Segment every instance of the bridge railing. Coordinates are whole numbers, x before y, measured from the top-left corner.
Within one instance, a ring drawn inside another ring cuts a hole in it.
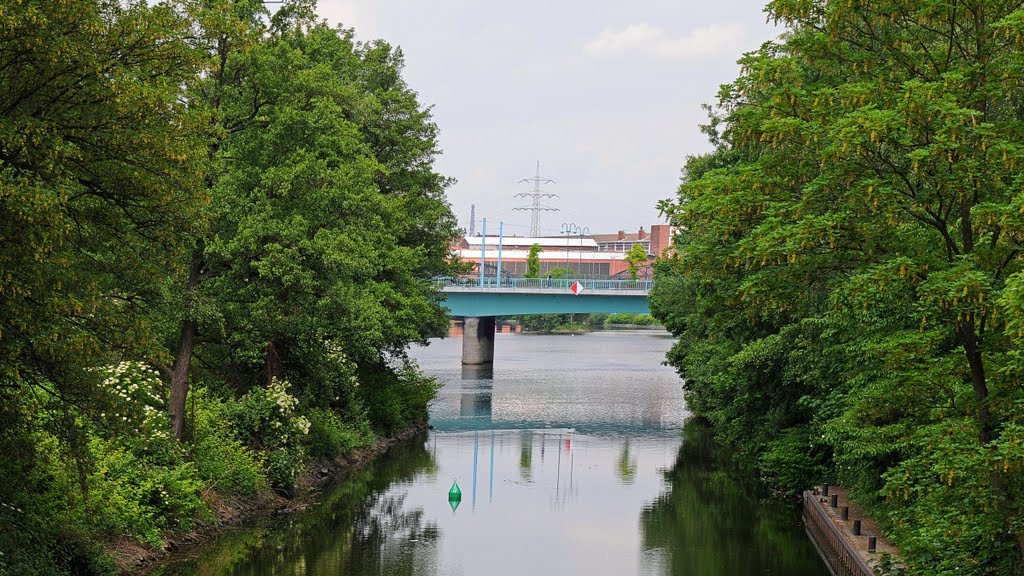
[[[653,280],[610,280],[542,278],[484,278],[482,284],[479,277],[445,277],[435,279],[441,288],[452,287],[490,289],[502,288],[521,289],[548,289],[566,291],[574,282],[579,282],[585,290],[615,290],[650,291],[653,285]]]

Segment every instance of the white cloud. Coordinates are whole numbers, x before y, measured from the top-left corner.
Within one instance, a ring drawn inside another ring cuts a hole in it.
[[[738,23],[726,25],[715,24],[691,30],[687,35],[680,37],[671,37],[663,29],[641,21],[621,29],[606,29],[584,47],[586,53],[598,56],[633,54],[647,55],[670,60],[688,60],[722,52],[738,55],[744,42],[744,26]]]

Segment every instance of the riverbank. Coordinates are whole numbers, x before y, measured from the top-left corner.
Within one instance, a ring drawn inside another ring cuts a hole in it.
[[[808,535],[821,557],[829,567],[832,574],[839,576],[872,576],[876,573],[888,574],[891,568],[900,565],[899,550],[883,535],[879,526],[855,503],[849,500],[847,489],[825,485],[802,493],[803,518]]]
[[[316,503],[324,487],[333,483],[343,482],[354,471],[374,461],[396,445],[410,440],[427,429],[426,423],[419,423],[387,437],[378,438],[372,445],[337,455],[331,459],[312,462],[305,466],[297,479],[294,495],[290,498],[271,493],[261,498],[247,499],[220,499],[213,490],[203,495],[215,518],[191,530],[169,536],[163,549],[142,546],[138,543],[125,540],[112,543],[106,552],[114,561],[119,573],[128,576],[141,576],[149,573],[165,562],[173,560],[176,555],[188,552],[213,541],[227,529],[245,526],[275,514],[288,514],[303,510]]]

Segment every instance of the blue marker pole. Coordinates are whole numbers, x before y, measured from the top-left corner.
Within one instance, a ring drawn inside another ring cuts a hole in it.
[[[497,278],[498,286],[501,286],[502,258],[503,232],[503,222],[499,221],[499,238],[498,245],[497,268]]]
[[[485,259],[486,237],[486,217],[482,221],[481,251],[480,266],[480,280],[479,284],[482,288],[484,286],[485,270]]]
[[[474,433],[474,443],[473,450],[474,450],[473,465],[472,499],[472,510],[475,510],[477,483],[478,453],[479,435],[478,431]]]

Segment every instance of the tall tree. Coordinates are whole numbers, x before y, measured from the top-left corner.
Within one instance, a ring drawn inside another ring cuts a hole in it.
[[[156,359],[152,330],[144,320],[145,302],[154,299],[165,268],[174,265],[182,234],[188,235],[202,200],[197,181],[201,118],[181,102],[180,86],[189,79],[197,64],[185,40],[187,21],[175,6],[82,1],[46,3],[16,1],[5,5],[0,31],[0,198],[5,216],[0,226],[3,287],[0,291],[0,372],[6,381],[47,380],[65,395],[64,384],[73,379],[67,371],[92,367],[100,355],[125,346],[146,351]]]
[[[527,257],[527,268],[525,276],[527,278],[538,278],[540,275],[540,260],[539,256],[543,249],[539,244],[532,244]]]
[[[647,261],[648,259],[648,255],[646,250],[641,244],[634,244],[625,255],[625,261],[627,265],[627,270],[632,280],[638,279],[639,265]]]
[[[244,106],[259,98],[268,98],[259,110],[260,129],[233,132],[221,144],[220,153],[229,159],[213,187],[211,213],[214,222],[203,253],[212,273],[206,285],[223,319],[223,333],[207,348],[235,373],[225,376],[242,390],[256,382],[287,377],[308,393],[307,401],[331,404],[346,395],[330,392],[328,359],[336,348],[362,370],[391,373],[389,358],[404,359],[407,345],[441,332],[447,324],[431,277],[448,272],[448,247],[455,235],[455,222],[442,194],[448,181],[432,170],[437,130],[400,78],[401,57],[383,43],[355,44],[352,32],[306,21],[276,28],[252,53],[261,62],[259,75],[238,89],[224,105]]]
[[[1020,569],[1021,519],[1017,511],[1021,488],[1013,469],[1020,464],[1017,347],[1005,329],[1017,325],[1021,217],[1019,191],[1021,157],[1021,36],[1024,14],[1015,3],[979,0],[852,2],[777,0],[768,6],[771,14],[791,29],[784,39],[744,58],[744,75],[721,90],[718,114],[710,128],[720,130],[721,151],[692,165],[705,170],[683,183],[678,200],[665,206],[680,229],[680,258],[662,267],[678,279],[658,283],[657,314],[688,338],[674,351],[673,361],[691,371],[690,398],[739,441],[763,445],[761,464],[810,466],[834,449],[838,474],[867,494],[880,493],[890,498],[887,514],[911,557],[971,558],[979,571]],[[726,418],[767,390],[780,392],[764,410]],[[955,528],[929,510],[954,505],[963,521]],[[828,383],[828,390],[807,380],[808,373]],[[711,340],[694,342],[703,331]]]
[[[5,564],[62,545],[40,514],[38,497],[52,480],[34,472],[39,457],[39,434],[56,436],[74,464],[83,494],[87,488],[88,462],[80,431],[96,407],[99,378],[96,367],[124,356],[161,361],[154,312],[166,273],[181,259],[182,239],[190,234],[202,201],[202,113],[184,104],[180,88],[195,74],[197,61],[188,43],[188,21],[180,4],[91,0],[48,2],[11,0],[0,6],[0,408],[1,475],[6,479],[0,486],[0,546]],[[56,406],[52,413],[42,414],[41,405]],[[42,569],[27,562],[29,573]]]
[[[219,179],[234,161],[221,151],[226,140],[267,125],[260,112],[280,97],[284,88],[280,83],[268,84],[264,81],[275,64],[261,48],[271,32],[271,26],[287,26],[292,20],[307,21],[313,9],[307,0],[286,0],[272,19],[261,0],[215,0],[188,3],[188,14],[192,21],[193,46],[202,57],[200,73],[189,80],[188,98],[190,105],[209,114],[204,158],[209,166],[203,183],[207,196],[212,195]],[[173,295],[169,316],[178,323],[172,347],[174,357],[169,370],[171,382],[169,404],[172,434],[180,440],[185,432],[185,409],[195,348],[204,331],[219,324],[221,315],[212,296],[202,285],[221,270],[206,254],[206,246],[214,224],[211,210],[204,210],[197,219],[196,233],[186,238],[191,247],[182,276],[171,281]]]

